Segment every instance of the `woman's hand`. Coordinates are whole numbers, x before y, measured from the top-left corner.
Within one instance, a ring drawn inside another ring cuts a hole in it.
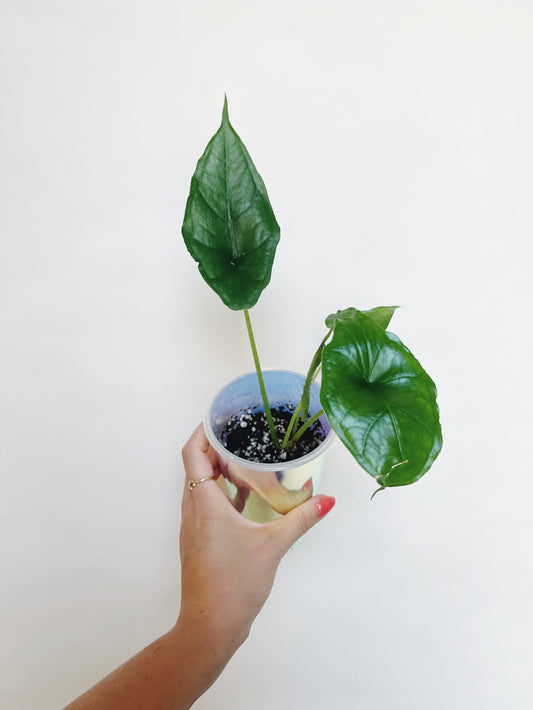
[[[187,479],[183,497],[180,543],[182,566],[182,597],[180,614],[174,627],[69,705],[65,710],[187,710],[213,683],[249,632],[252,622],[268,597],[280,559],[293,543],[331,509],[335,499],[324,496],[315,496],[275,521],[262,525],[250,522],[237,512],[215,480],[207,480],[190,489],[187,481],[219,477],[217,459],[200,425],[182,450]]]
[[[247,637],[252,623],[270,593],[278,565],[285,552],[332,508],[335,500],[326,496],[315,496],[275,521],[264,524],[252,523],[235,510],[215,479],[220,475],[216,453],[210,446],[201,424],[195,431],[183,449],[183,458],[187,480],[183,497],[180,545],[182,565],[182,594],[180,620],[208,625],[215,637],[229,646],[226,650],[232,653]],[[190,490],[187,481],[211,477]]]

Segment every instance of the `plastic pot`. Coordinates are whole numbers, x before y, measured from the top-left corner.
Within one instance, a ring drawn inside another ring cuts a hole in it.
[[[320,419],[325,435],[321,444],[311,452],[301,458],[279,463],[263,463],[251,462],[237,456],[226,449],[221,442],[221,433],[230,418],[244,410],[264,411],[261,395],[256,373],[252,372],[235,379],[219,390],[211,400],[206,411],[204,426],[207,437],[218,456],[220,467],[224,477],[223,486],[236,508],[249,519],[258,522],[267,522],[283,514],[309,498],[317,491],[324,462],[324,455],[334,436],[325,413]],[[263,374],[270,407],[287,406],[291,405],[296,407],[300,400],[305,377],[301,374],[284,370],[265,370]],[[318,383],[312,385],[309,411],[311,416],[321,409]]]

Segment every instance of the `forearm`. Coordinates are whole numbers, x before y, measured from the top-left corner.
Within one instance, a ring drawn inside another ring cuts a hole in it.
[[[128,661],[68,706],[64,710],[187,710],[209,688],[222,671],[237,648],[215,632],[212,625],[206,620],[180,618],[174,628]]]

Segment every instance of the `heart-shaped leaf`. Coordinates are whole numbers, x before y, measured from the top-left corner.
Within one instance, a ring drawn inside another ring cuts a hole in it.
[[[428,470],[441,449],[442,439],[435,385],[417,360],[398,338],[386,332],[371,316],[359,311],[350,318],[337,320],[332,340],[324,349],[322,360],[322,372],[321,401],[331,426],[362,467],[384,487],[404,485],[415,482]]]
[[[187,249],[198,263],[200,272],[205,280],[228,306],[235,310],[247,309],[255,305],[262,291],[270,281],[272,265],[280,233],[264,184],[241,140],[229,122],[227,104],[225,100],[221,126],[209,143],[198,163],[192,179],[182,230]]]

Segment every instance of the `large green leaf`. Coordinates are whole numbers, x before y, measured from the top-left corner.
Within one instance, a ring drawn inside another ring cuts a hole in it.
[[[397,337],[387,332],[369,315],[359,311],[352,318],[337,320],[332,341],[323,349],[321,401],[333,429],[364,469],[379,481],[382,487],[405,485],[418,480],[430,467],[441,449],[442,441],[435,385],[416,359]]]
[[[270,281],[272,265],[280,233],[264,184],[241,140],[229,122],[227,104],[225,100],[221,126],[209,143],[198,163],[192,179],[182,230],[183,237],[190,254],[198,263],[200,272],[205,280],[229,307],[235,310],[247,309],[255,305],[262,291]]]

